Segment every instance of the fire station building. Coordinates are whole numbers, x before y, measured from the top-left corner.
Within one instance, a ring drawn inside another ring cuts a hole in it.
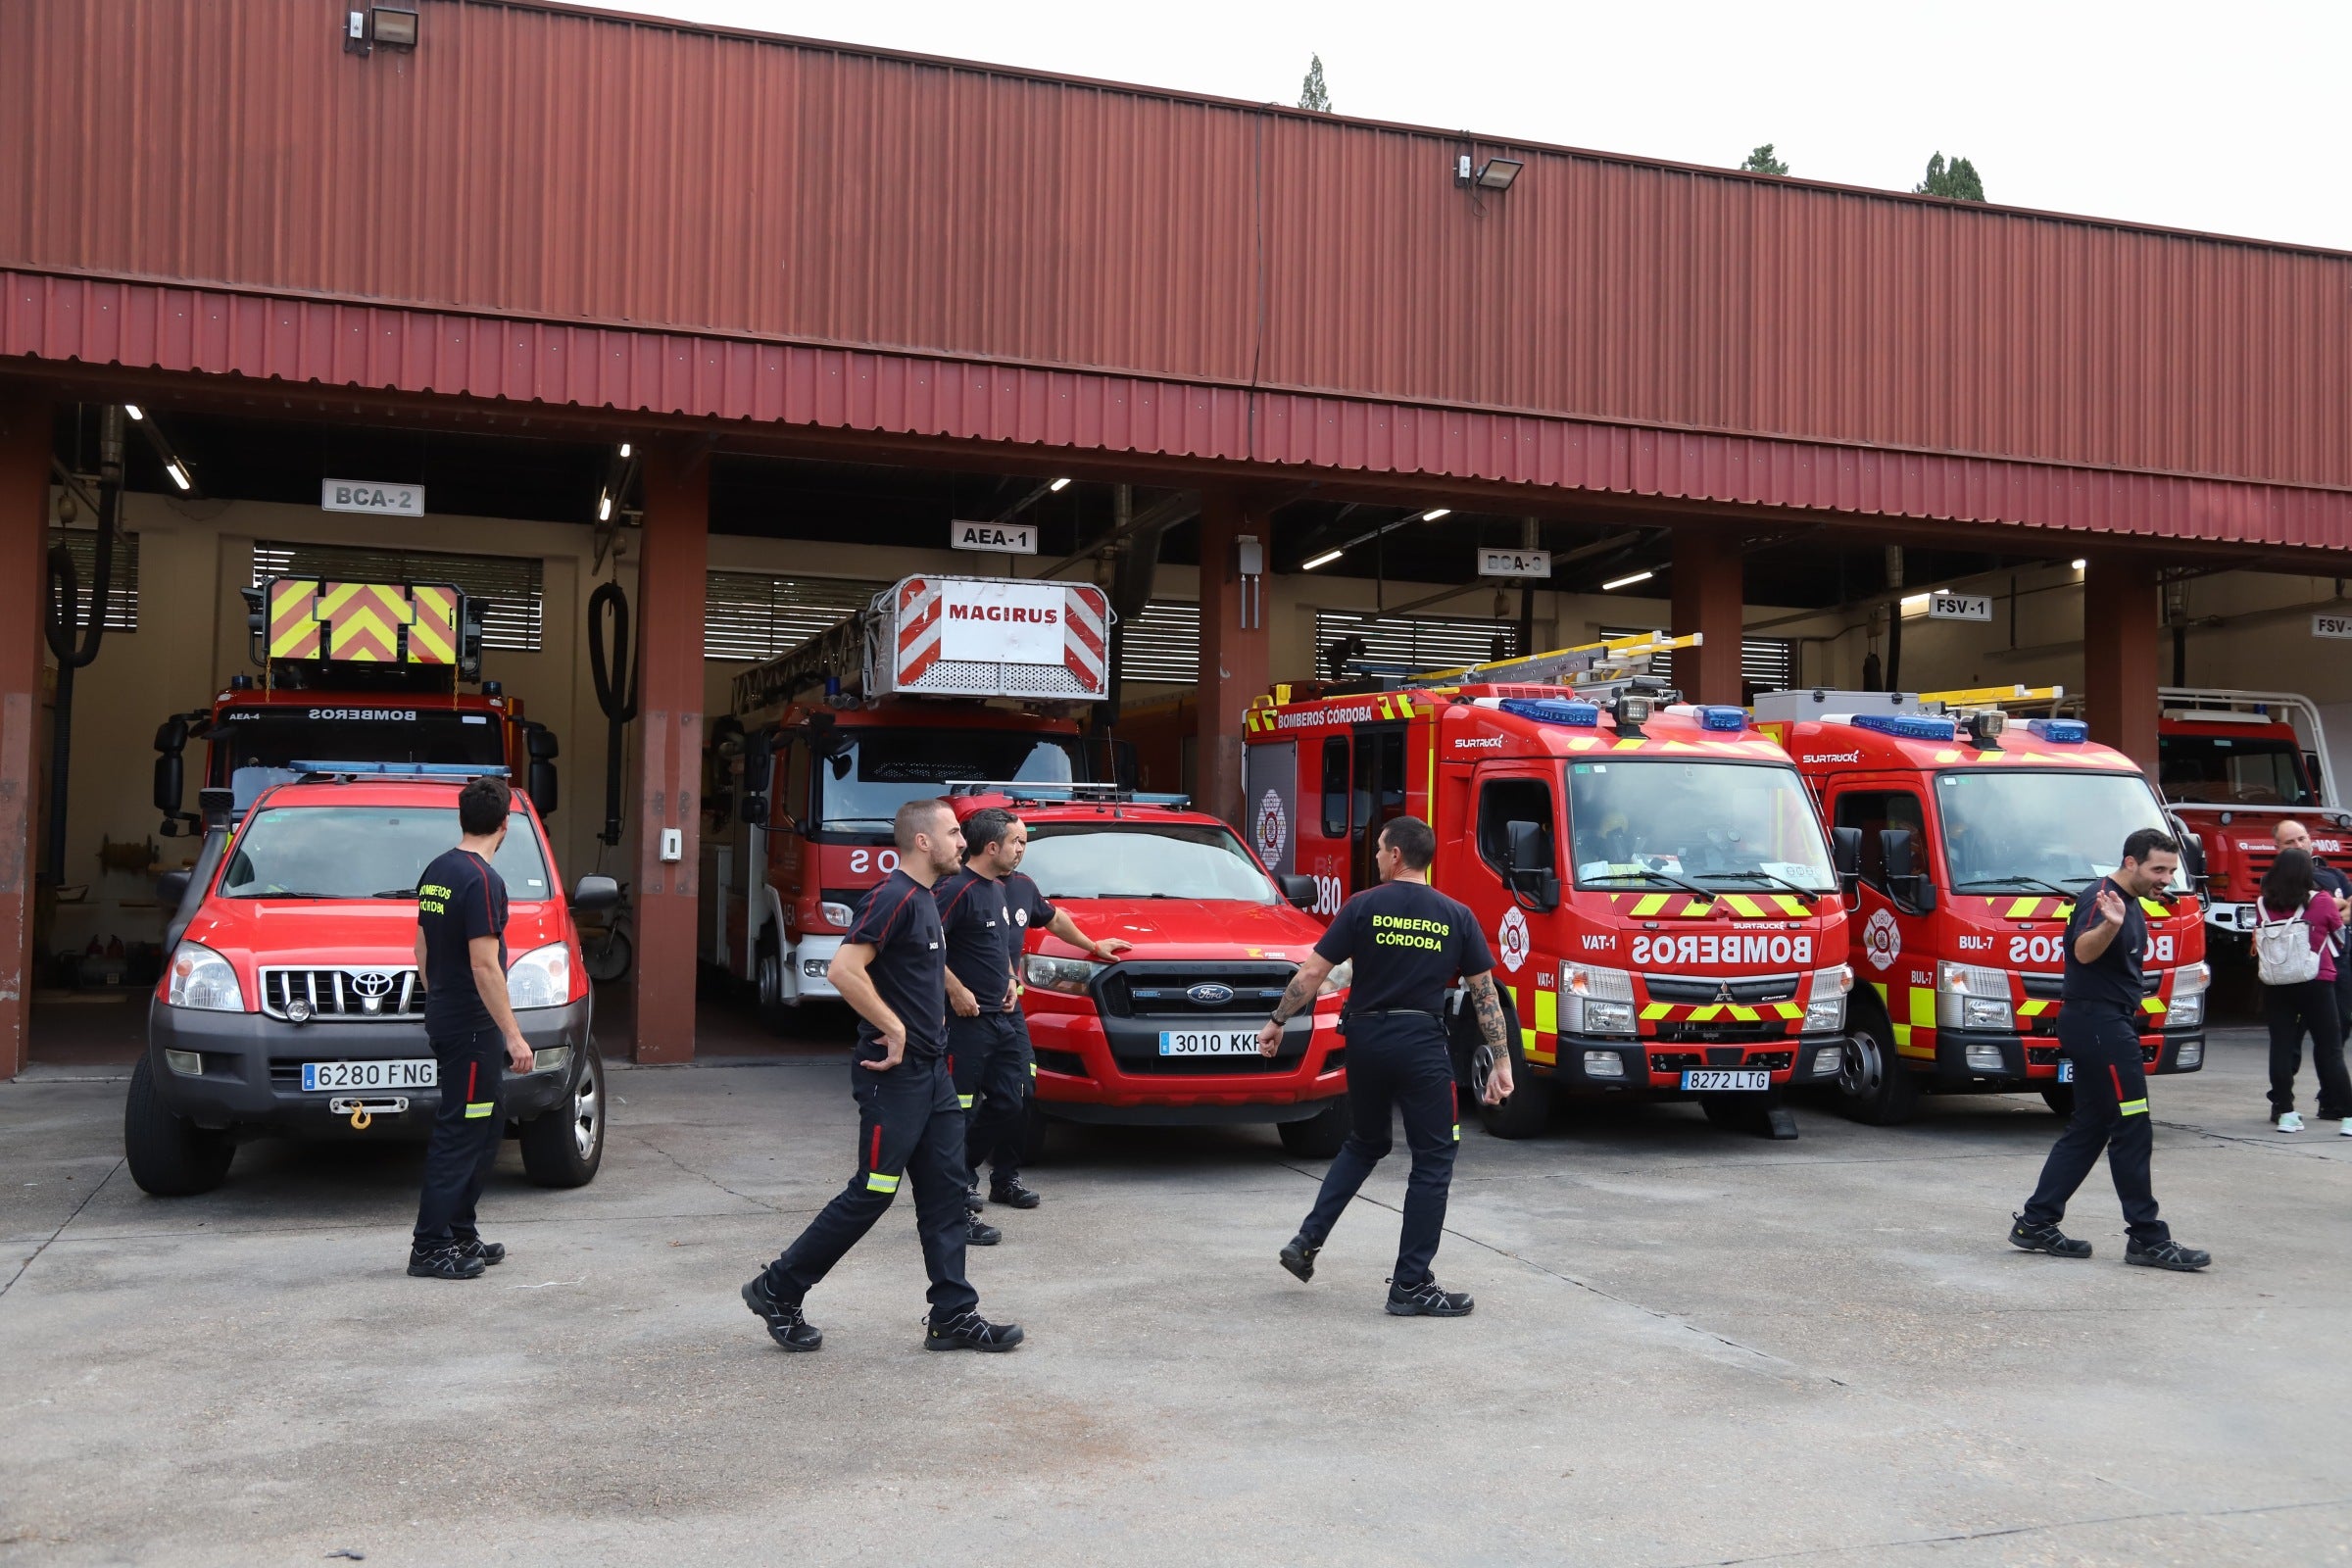
[[[1099,583],[1118,617],[1105,726],[1140,745],[1148,777],[1238,821],[1245,710],[1252,696],[1362,656],[1437,668],[1639,629],[1701,634],[1671,673],[1695,700],[1736,703],[1759,687],[2065,685],[2100,738],[2154,766],[2162,687],[2253,687],[2352,704],[2342,579],[2352,574],[2352,255],[1701,168],[520,0],[11,1],[0,34],[0,1079],[41,1051],[45,1022],[99,995],[136,1028],[162,922],[152,884],[192,842],[157,832],[155,731],[254,669],[244,593],[275,576],[453,581],[484,608],[480,672],[560,741],[564,807],[550,821],[565,879],[600,868],[632,884],[637,1060],[693,1055],[706,746],[737,676],[919,570]],[[590,598],[609,582],[626,597],[638,709],[617,726],[599,702]],[[615,735],[621,773],[608,832],[604,781]]]

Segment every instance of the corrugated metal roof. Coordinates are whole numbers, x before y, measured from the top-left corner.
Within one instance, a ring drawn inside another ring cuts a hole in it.
[[[2352,258],[1545,148],[1474,144],[1527,160],[1516,187],[1478,203],[1450,181],[1453,135],[966,65],[492,0],[426,0],[416,53],[342,54],[339,8],[306,0],[15,0],[0,9],[0,265],[38,273],[211,285],[232,299],[237,361],[354,367],[351,348],[285,333],[379,334],[356,368],[385,384],[557,383],[578,402],[781,408],[795,396],[764,366],[801,366],[815,403],[895,398],[916,425],[923,406],[986,407],[991,429],[1099,429],[1106,446],[1301,462],[1338,448],[1402,473],[1517,469],[1527,443],[1641,440],[1672,450],[1668,494],[1789,489],[1757,454],[1870,447],[1892,510],[1978,505],[1963,458],[2352,487]],[[309,296],[431,312],[404,325],[287,304]],[[2064,511],[2086,479],[2065,468],[2030,507],[2006,489],[1998,510]],[[1076,386],[1127,389],[1076,409]],[[1648,460],[1629,450],[1602,489]]]
[[[2273,549],[2352,549],[2352,494],[2321,488],[2144,474],[1299,394],[672,333],[600,328],[0,271],[0,356],[656,415],[1145,457],[1226,466],[1306,466],[1393,478],[1533,486],[1589,494],[1890,517],[2012,525],[2082,534],[2148,535]]]

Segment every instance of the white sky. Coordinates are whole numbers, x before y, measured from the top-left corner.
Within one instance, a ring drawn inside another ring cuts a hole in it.
[[[1797,175],[1908,190],[1935,150],[1973,158],[1993,202],[2352,249],[2352,182],[2345,177],[2346,73],[2352,69],[2352,4],[2342,0],[2182,0],[1936,3],[1896,0],[1652,0],[1394,4],[1387,0],[1186,0],[1150,6],[1039,0],[949,4],[941,0],[636,0],[615,8],[1262,101],[1295,103],[1310,53],[1320,52],[1338,113],[1703,164],[1736,165],[1753,145],[1770,140]]]

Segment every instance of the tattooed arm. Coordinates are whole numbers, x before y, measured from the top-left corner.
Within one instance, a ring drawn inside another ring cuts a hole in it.
[[[1492,1052],[1493,1062],[1483,1100],[1488,1103],[1498,1104],[1510,1096],[1514,1088],[1511,1053],[1509,1047],[1509,1020],[1491,971],[1465,977],[1464,984],[1484,1040]]]
[[[1274,1008],[1272,1015],[1259,1033],[1258,1046],[1262,1056],[1271,1057],[1279,1051],[1285,1021],[1311,1006],[1322,983],[1334,966],[1330,960],[1311,952],[1298,970]]]

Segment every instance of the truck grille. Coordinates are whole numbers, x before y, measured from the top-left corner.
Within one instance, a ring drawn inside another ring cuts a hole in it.
[[[1099,1006],[1109,1017],[1170,1017],[1204,1020],[1219,1015],[1234,1015],[1251,1022],[1261,1022],[1284,993],[1298,967],[1288,962],[1188,964],[1173,962],[1123,962],[1110,966],[1097,981]]]
[[[2028,999],[2042,1000],[2063,1000],[2063,974],[2023,973],[2021,977],[2025,994]],[[2161,988],[2163,970],[2150,970],[2142,974],[2141,988],[2143,995],[2155,996]]]
[[[1704,1004],[1721,1000],[1728,983],[1717,978],[1659,975],[1643,975],[1651,1002]],[[1731,1002],[1744,1003],[1795,1001],[1800,976],[1788,974],[1735,979],[1728,981]]]
[[[351,1021],[397,1021],[422,1018],[425,999],[414,968],[351,967],[264,968],[259,971],[263,1013],[274,1018],[291,1019],[289,1008],[298,1002],[307,1009],[306,1018]]]
[[[1734,1020],[1705,1022],[1661,1022],[1655,1026],[1656,1032],[1651,1038],[1661,1044],[1692,1044],[1713,1045],[1718,1043],[1770,1041],[1785,1039],[1789,1032],[1789,1025],[1782,1019],[1747,1022]]]
[[[1647,1054],[1647,1070],[1654,1072],[1677,1072],[1704,1067],[1759,1068],[1776,1071],[1788,1069],[1793,1061],[1793,1053],[1785,1051],[1750,1054],[1739,1048],[1712,1047],[1702,1051],[1664,1052],[1652,1050]]]
[[[1164,1057],[1155,1055],[1117,1056],[1116,1064],[1120,1072],[1132,1075],[1168,1076],[1244,1076],[1294,1072],[1299,1067],[1300,1054],[1294,1054],[1269,1059],[1253,1054],[1236,1055]]]

